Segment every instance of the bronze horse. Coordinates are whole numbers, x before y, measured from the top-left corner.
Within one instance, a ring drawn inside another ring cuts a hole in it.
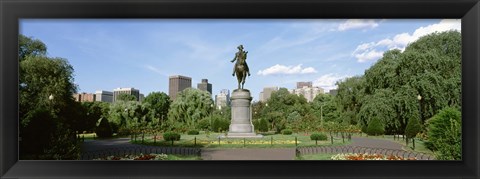
[[[238,53],[237,51],[235,58],[230,62],[236,61],[234,68],[234,72],[232,75],[233,77],[236,73],[238,84],[238,89],[243,89],[244,87],[245,80],[247,75],[250,76],[249,70],[248,66],[246,62],[247,54],[248,52],[243,51],[243,46],[241,45],[238,47],[239,51]]]

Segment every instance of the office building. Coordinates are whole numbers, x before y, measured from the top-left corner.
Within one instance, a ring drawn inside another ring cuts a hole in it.
[[[202,79],[202,82],[197,84],[197,89],[205,91],[208,91],[211,95],[212,93],[212,84],[208,83],[208,79]]]
[[[90,93],[86,93],[84,92],[82,93],[78,93],[73,95],[73,96],[75,100],[75,101],[80,102],[91,102],[95,101],[95,94]]]
[[[116,88],[115,90],[114,88],[113,95],[113,102],[117,101],[118,96],[121,94],[127,94],[135,96],[135,98],[136,98],[138,102],[140,98],[140,94],[138,89],[132,88]]]
[[[174,75],[176,76],[170,76],[169,79],[169,94],[170,98],[172,101],[176,99],[177,94],[181,91],[187,88],[191,88],[192,84],[192,79],[189,77],[178,75]]]
[[[107,102],[112,103],[113,101],[113,92],[107,91],[99,90],[95,92],[95,97],[96,97],[95,101]]]
[[[304,86],[309,87],[311,88],[312,86],[312,82],[297,82],[297,86],[296,89],[300,89],[304,87]]]
[[[279,90],[279,87],[266,87],[266,89],[265,87],[261,93],[260,98],[261,96],[260,101],[265,102],[269,99],[272,93]]]
[[[324,92],[323,88],[319,87],[314,87],[302,86],[302,88],[299,88],[290,90],[288,91],[292,94],[303,95],[307,101],[308,102],[312,102],[315,97],[319,94],[323,94]]]
[[[217,109],[220,109],[221,107],[230,106],[230,97],[229,90],[227,89],[222,89],[219,94],[215,95],[215,104]]]

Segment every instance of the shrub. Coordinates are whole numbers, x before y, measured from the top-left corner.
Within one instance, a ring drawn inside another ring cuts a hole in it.
[[[385,130],[383,125],[381,121],[376,117],[375,117],[369,121],[367,129],[367,134],[375,136],[384,134]]]
[[[110,124],[107,119],[101,117],[100,122],[96,128],[95,132],[98,137],[102,138],[111,137],[113,134],[112,128],[111,128]]]
[[[285,129],[280,132],[284,135],[291,135],[293,133],[292,130],[288,129]]]
[[[263,119],[259,119],[258,124],[258,130],[261,132],[267,132],[268,130],[268,122],[267,120],[262,118]]]
[[[181,137],[182,136],[178,133],[174,132],[165,132],[163,135],[164,140],[169,141],[179,141]]]
[[[327,140],[327,135],[326,135],[322,133],[314,133],[310,135],[310,139],[313,140],[317,140],[315,141],[320,140]]]
[[[230,121],[226,119],[222,118],[214,118],[212,122],[212,130],[216,132],[220,132],[225,131],[229,129]]]
[[[414,138],[421,130],[421,125],[418,119],[417,118],[413,118],[409,120],[406,127],[405,132],[407,138]]]
[[[197,130],[190,130],[190,132],[189,130],[187,134],[190,135],[198,135],[199,133],[199,131]]]
[[[448,107],[442,110],[437,114],[427,121],[427,137],[426,146],[430,149],[436,152],[436,158],[440,160],[461,160],[461,142],[462,144],[461,137],[462,133],[461,132],[461,112],[457,109]]]

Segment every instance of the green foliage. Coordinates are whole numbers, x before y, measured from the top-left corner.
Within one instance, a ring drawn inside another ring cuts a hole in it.
[[[422,128],[420,122],[417,118],[413,118],[409,120],[405,130],[405,134],[407,138],[412,138],[416,136],[420,131],[421,133]]]
[[[44,159],[56,159],[63,158],[76,159],[79,153],[74,130],[78,129],[75,125],[79,123],[80,118],[75,116],[71,107],[76,105],[72,97],[77,89],[73,82],[73,68],[66,59],[45,57],[46,47],[41,41],[33,39],[20,35],[19,40],[19,97],[19,136],[23,138],[20,144],[20,158],[25,159],[35,159],[41,157]],[[61,146],[66,148],[59,148],[55,146]]]
[[[314,133],[310,135],[310,139],[313,140],[320,140],[324,141],[328,139],[327,137],[328,136],[322,133]]]
[[[149,104],[150,111],[149,115],[153,117],[158,123],[160,125],[165,124],[165,122],[168,118],[168,113],[170,106],[171,102],[170,97],[166,94],[162,92],[152,92],[146,96],[143,102]]]
[[[268,130],[268,121],[266,119],[261,118],[260,120],[259,118],[257,129],[259,130],[257,131],[263,132],[267,132]]]
[[[197,130],[191,130],[186,133],[189,135],[198,135],[199,133],[199,131]]]
[[[217,132],[227,131],[229,129],[230,121],[230,120],[218,116],[214,116],[214,118],[212,120],[212,127],[211,125],[212,131]]]
[[[382,127],[383,131],[386,128],[394,129],[395,127],[399,126],[398,121],[393,119],[397,119],[397,114],[395,108],[395,102],[392,97],[394,94],[393,90],[389,89],[377,89],[373,95],[369,95],[364,98],[362,102],[363,103],[358,114],[360,124],[365,126],[369,126],[370,120],[375,119],[381,119],[384,121],[376,122],[383,125]],[[369,131],[367,128],[367,134]],[[380,132],[377,130],[375,130],[376,132]],[[383,132],[380,133],[383,134]],[[375,127],[378,128],[380,127]]]
[[[447,107],[427,121],[427,137],[428,141],[426,141],[427,147],[432,150],[436,152],[436,158],[440,160],[462,160],[461,154],[462,148],[461,149],[462,138],[461,127],[462,123],[461,118],[461,112],[455,108]]]
[[[97,126],[95,130],[96,135],[100,138],[105,138],[112,137],[113,133],[112,129],[108,120],[104,118],[100,118],[99,120],[99,124]]]
[[[84,110],[83,112],[83,116],[84,128],[83,128],[78,131],[92,131],[96,128],[96,123],[102,118],[108,118],[109,114],[109,111],[110,107],[108,103],[95,101],[96,102],[82,102],[80,107]]]
[[[179,93],[176,98],[170,106],[170,110],[168,112],[168,117],[171,124],[176,123],[180,123],[184,124],[187,128],[195,128],[198,122],[202,119],[210,115],[213,110],[213,101],[211,97],[210,93],[198,89],[188,88]]]
[[[374,118],[370,120],[368,124],[367,131],[366,131],[368,135],[372,135],[375,136],[379,135],[383,135],[385,131],[384,129],[384,125],[383,125],[381,120],[377,117],[374,117]]]
[[[179,141],[181,137],[182,136],[178,133],[174,132],[167,132],[163,133],[163,136],[164,140],[169,141]]]
[[[280,132],[284,135],[291,135],[293,133],[291,129],[285,129]]]
[[[137,100],[136,96],[130,94],[122,93],[118,95],[116,100],[119,101],[137,101]]]
[[[42,41],[28,37],[25,36],[21,34],[19,36],[19,58],[20,62],[24,60],[27,56],[45,56],[47,51],[47,47],[46,46]]]

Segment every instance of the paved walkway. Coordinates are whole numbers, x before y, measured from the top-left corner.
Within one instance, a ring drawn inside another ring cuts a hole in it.
[[[204,160],[291,160],[295,159],[295,148],[251,148],[229,149],[212,149],[206,148],[202,149],[201,156]],[[103,150],[111,148],[124,147],[128,147],[143,146],[136,144],[130,144],[130,138],[119,138],[117,139],[95,140],[86,140],[83,145],[82,148],[84,152],[87,152]],[[391,141],[364,137],[352,137],[352,143],[347,146],[355,146],[373,148],[378,148],[398,150],[402,150],[402,145]]]
[[[202,149],[202,153],[201,156],[203,160],[295,160],[295,148],[268,148],[264,149],[256,148],[249,148],[247,149]]]

